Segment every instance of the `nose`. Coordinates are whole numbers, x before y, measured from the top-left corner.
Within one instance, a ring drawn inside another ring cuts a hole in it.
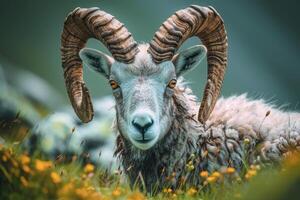
[[[144,114],[139,114],[134,117],[132,121],[132,125],[144,136],[145,132],[153,125],[153,118],[152,120],[151,116]]]

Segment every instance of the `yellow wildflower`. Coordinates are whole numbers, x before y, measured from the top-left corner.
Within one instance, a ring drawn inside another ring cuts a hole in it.
[[[86,164],[85,168],[84,166],[84,171],[85,173],[89,173],[93,172],[95,168],[93,164],[87,163],[89,164]]]
[[[218,172],[214,172],[210,175],[213,177],[220,178],[221,176],[222,175]]]
[[[188,170],[189,171],[193,171],[195,168],[192,161],[189,161],[186,165],[186,166]]]
[[[166,188],[162,191],[165,193],[172,193],[172,189],[170,188]]]
[[[87,177],[87,175],[85,174],[81,174],[81,179],[86,179]]]
[[[260,168],[261,170],[260,165],[250,165],[250,169],[255,170],[260,170]]]
[[[187,191],[187,195],[192,196],[194,196],[197,192],[197,190],[193,187],[192,187]]]
[[[247,172],[250,176],[254,176],[257,175],[257,171],[255,170],[248,170],[248,172]]]
[[[89,195],[88,191],[84,188],[79,188],[75,189],[75,192],[77,196],[83,199],[87,199],[87,198]]]
[[[27,173],[31,173],[31,170],[29,166],[25,165],[23,166],[22,167],[23,171]]]
[[[244,141],[245,144],[249,144],[250,143],[250,139],[249,138],[245,138]]]
[[[245,178],[249,180],[251,177],[248,173],[245,175]]]
[[[90,187],[83,187],[75,189],[75,194],[81,199],[102,199],[101,195],[93,189]],[[70,198],[73,199],[75,198]]]
[[[261,169],[260,165],[256,165],[256,170],[260,171],[259,170]]]
[[[95,193],[97,193],[96,189],[92,186],[88,186],[87,189],[89,191]]]
[[[227,175],[228,174],[231,174],[235,173],[235,168],[231,167],[228,167],[226,170]]]
[[[52,167],[52,162],[50,161],[46,161],[38,160],[38,158],[35,162],[35,166],[36,170],[41,172],[46,170]]]
[[[7,161],[7,157],[4,155],[3,154],[2,159],[5,163]]]
[[[30,184],[28,182],[24,176],[21,176],[20,179],[21,182],[24,187],[26,187]]]
[[[22,165],[26,165],[30,163],[30,157],[28,157],[28,156],[23,154],[23,155],[20,156],[20,158]]]
[[[112,196],[117,197],[119,197],[120,196],[122,192],[120,187],[118,187],[114,189],[112,193]]]
[[[65,184],[58,192],[58,196],[62,199],[68,199],[68,195],[69,195],[71,191],[74,191],[74,186],[73,182],[72,182]]]
[[[214,176],[209,176],[207,179],[208,184],[209,183],[213,183],[216,182],[217,178]]]
[[[128,194],[127,200],[146,200],[145,196],[141,193],[139,192],[135,192],[133,193],[129,195]]]
[[[193,171],[195,169],[194,165],[188,165],[188,169],[189,171]]]
[[[238,182],[242,182],[242,179],[239,177],[237,177],[236,180]]]
[[[199,177],[206,178],[207,178],[209,174],[208,171],[201,171],[199,175],[201,176]]]
[[[55,172],[51,172],[50,176],[52,180],[53,183],[56,184],[60,183],[61,181],[61,177],[59,176],[60,175]]]
[[[251,177],[252,179],[252,177],[257,175],[257,171],[252,169],[251,169],[249,170],[248,170],[245,176],[245,178],[249,180]]]

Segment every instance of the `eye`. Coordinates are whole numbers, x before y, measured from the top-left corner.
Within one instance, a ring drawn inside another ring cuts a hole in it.
[[[113,80],[110,80],[109,82],[111,86],[111,87],[113,90],[118,88],[119,86],[117,82]]]
[[[168,83],[168,87],[172,89],[175,88],[177,81],[178,80],[173,79]]]

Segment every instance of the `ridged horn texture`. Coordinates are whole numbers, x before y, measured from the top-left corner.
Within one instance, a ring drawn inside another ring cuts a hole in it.
[[[68,15],[65,21],[61,39],[61,46],[62,66],[64,70],[64,74],[65,82],[69,97],[73,107],[78,117],[80,118],[82,122],[89,122],[93,117],[93,108],[90,96],[83,80],[83,75],[82,62],[79,56],[79,52],[85,45],[89,38],[94,38],[99,40],[108,48],[115,60],[125,63],[130,63],[134,61],[134,58],[138,51],[137,45],[130,33],[124,26],[124,25],[117,20],[111,15],[102,11],[98,8],[77,8]]]
[[[152,56],[153,61],[158,64],[164,61],[171,60],[174,55],[183,42],[189,38],[195,36],[197,36],[207,48],[208,75],[205,89],[198,116],[198,120],[202,123],[206,122],[214,107],[220,92],[227,64],[227,34],[222,19],[213,7],[202,7],[193,5],[185,9],[180,10],[166,20],[155,34],[155,35],[151,42],[148,51]]]

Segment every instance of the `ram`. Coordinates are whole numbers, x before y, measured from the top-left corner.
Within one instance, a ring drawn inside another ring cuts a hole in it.
[[[261,100],[250,100],[244,95],[218,99],[220,92],[227,64],[227,37],[223,21],[218,13],[211,7],[192,6],[178,11],[164,22],[154,36],[151,42],[147,44],[138,44],[124,25],[112,16],[96,8],[78,8],[69,14],[65,21],[61,41],[62,63],[67,91],[74,110],[82,122],[90,122],[93,117],[93,107],[88,90],[83,80],[82,61],[109,80],[116,103],[116,114],[115,127],[118,134],[116,154],[120,159],[124,169],[132,185],[141,176],[145,183],[147,191],[151,191],[155,187],[161,188],[167,183],[168,177],[173,176],[170,186],[174,188],[178,187],[183,176],[188,184],[196,185],[202,182],[198,174],[203,170],[211,171],[230,166],[241,172],[244,159],[250,164],[260,162],[278,162],[288,151],[300,148],[300,114],[280,111]],[[202,101],[198,104],[190,89],[186,86],[180,77],[186,72],[196,67],[207,54],[208,74]],[[95,38],[101,41],[111,53],[112,57],[96,50],[84,48],[85,44],[89,38]],[[193,36],[199,37],[203,45],[197,45],[177,53],[177,51],[184,41]],[[185,166],[188,162],[194,169]]]

